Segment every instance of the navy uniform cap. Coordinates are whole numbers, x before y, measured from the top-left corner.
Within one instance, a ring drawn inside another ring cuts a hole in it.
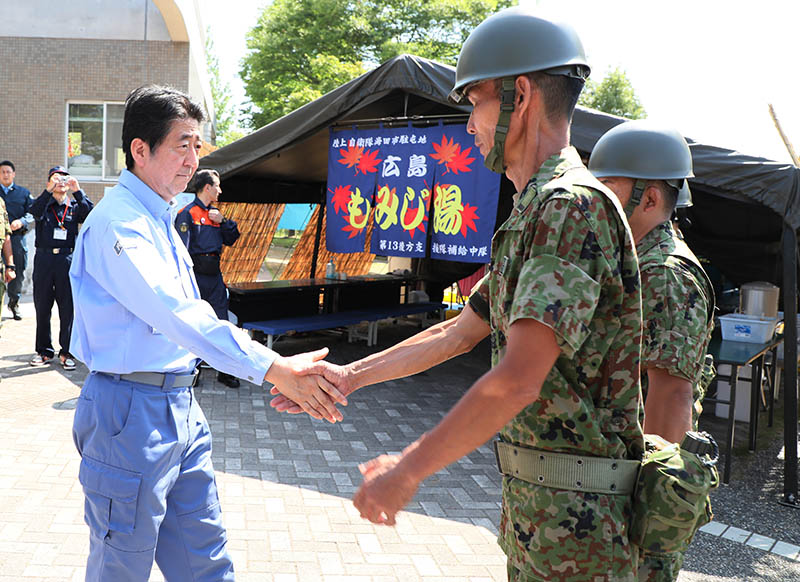
[[[64,166],[58,165],[59,166],[52,167],[49,171],[48,176],[48,180],[54,174],[58,173],[59,174],[70,175],[69,172]]]

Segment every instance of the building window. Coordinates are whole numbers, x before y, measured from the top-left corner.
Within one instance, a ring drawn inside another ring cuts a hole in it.
[[[115,180],[125,167],[125,157],[122,151],[122,129],[124,110],[124,104],[112,103],[68,103],[66,151],[67,167],[73,175],[80,178],[102,180]]]

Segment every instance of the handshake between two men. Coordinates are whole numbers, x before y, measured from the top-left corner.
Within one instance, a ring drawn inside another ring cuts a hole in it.
[[[552,329],[524,320],[513,328],[516,349],[510,350],[500,365],[481,377],[439,424],[407,447],[398,455],[382,455],[359,466],[364,480],[353,500],[362,517],[379,524],[394,525],[396,513],[409,503],[423,480],[482,445],[525,406],[539,395],[530,393],[529,386],[538,386],[556,359],[558,351]],[[468,305],[458,317],[438,323],[383,351],[343,366],[324,361],[328,349],[275,360],[265,379],[273,384],[271,406],[280,412],[295,414],[306,412],[312,417],[333,422],[343,419],[336,403],[346,405],[348,396],[357,389],[389,380],[414,375],[471,350],[490,333],[489,325]],[[532,361],[529,350],[530,341],[542,346],[541,358]],[[536,361],[537,376],[533,379],[519,369]],[[536,334],[528,336],[530,326],[535,327]]]
[[[347,396],[358,388],[354,383],[352,369],[322,360],[328,353],[328,349],[324,348],[316,351],[280,358],[271,367],[266,379],[273,384],[270,392],[274,397],[270,404],[277,411],[292,414],[306,413],[313,418],[326,420],[332,423],[344,419],[336,404],[347,406]],[[354,497],[354,504],[363,517],[375,523],[395,524],[395,514],[411,501],[419,485],[403,478],[398,484],[388,473],[399,461],[402,455],[382,455],[358,466],[365,480]]]

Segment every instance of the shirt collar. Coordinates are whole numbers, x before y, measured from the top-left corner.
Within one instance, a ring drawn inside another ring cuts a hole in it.
[[[642,238],[637,245],[637,255],[642,256],[655,247],[666,242],[671,243],[674,235],[674,231],[671,222],[668,220],[655,227]]]
[[[12,189],[14,188],[15,184],[13,181],[8,187],[6,187],[1,184],[0,185],[6,194]]]
[[[553,155],[544,162],[536,173],[531,177],[527,186],[522,192],[515,195],[515,204],[520,203],[524,206],[530,203],[536,196],[525,195],[533,182],[533,192],[538,193],[541,187],[551,181],[560,177],[570,169],[583,166],[580,156],[576,149],[571,146],[567,146],[557,153]]]
[[[51,196],[51,198],[47,205],[48,206],[53,206],[60,207],[65,205],[65,206],[69,207],[71,203],[69,195],[67,194],[64,199],[63,202],[59,203],[55,198]]]
[[[194,200],[195,204],[205,210],[209,210],[210,206],[205,205],[200,198],[196,195]]]
[[[170,204],[162,198],[139,178],[127,169],[122,171],[119,178],[119,183],[133,194],[155,218],[162,219],[170,210]]]

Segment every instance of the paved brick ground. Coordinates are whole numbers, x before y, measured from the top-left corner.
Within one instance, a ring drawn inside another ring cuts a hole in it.
[[[443,382],[449,374],[428,374],[378,386],[363,392],[345,411],[345,422],[333,425],[303,416],[279,415],[271,410],[263,390],[245,382],[240,390],[230,390],[217,383],[213,371],[203,371],[197,393],[214,433],[214,458],[223,509],[238,579],[258,581],[455,581],[486,582],[505,579],[505,558],[496,543],[496,523],[499,511],[499,481],[492,451],[486,446],[429,480],[394,528],[376,527],[361,519],[349,501],[361,480],[356,464],[383,452],[398,451],[436,423],[458,397],[467,381],[483,372],[486,364],[474,358],[462,365],[453,362],[444,367],[463,381]],[[71,440],[72,405],[87,371],[83,366],[70,373],[55,365],[32,369],[27,363],[33,354],[34,315],[29,298],[23,298],[23,321],[11,321],[6,310],[0,337],[0,467],[0,580],[82,580],[89,535],[82,519],[82,494],[77,478],[79,459]],[[320,338],[300,350],[330,342],[347,350],[366,353],[366,346],[350,346],[336,337]],[[283,345],[298,351],[290,340]],[[156,570],[151,579],[162,580]]]
[[[246,383],[236,392],[216,383],[214,372],[204,371],[196,393],[211,424],[214,437],[214,462],[238,580],[277,582],[504,581],[506,561],[495,540],[500,494],[493,452],[486,446],[426,481],[408,510],[399,516],[397,528],[376,527],[360,519],[349,501],[361,480],[356,464],[384,452],[398,451],[438,421],[471,382],[488,368],[488,347],[482,344],[476,351],[423,374],[363,390],[352,397],[343,423],[332,425],[303,416],[280,415],[272,411],[262,389]],[[30,297],[23,298],[23,321],[10,321],[4,308],[0,347],[0,581],[82,581],[89,536],[82,519],[82,494],[77,478],[79,460],[71,440],[72,405],[87,371],[82,366],[70,373],[55,365],[33,369],[26,364],[33,354],[34,317]],[[680,582],[707,580],[800,580],[798,557],[780,556],[718,534],[700,533],[691,551]],[[726,524],[767,536],[781,523],[777,538],[790,546],[800,543],[800,514],[770,502],[746,518],[722,508]],[[330,345],[332,361],[345,362],[370,353],[364,343],[350,344],[333,335],[284,340],[275,345],[284,355]],[[407,324],[380,329],[380,348],[414,331]],[[757,501],[750,502],[735,485],[721,490],[732,506],[760,507]],[[781,475],[767,466],[768,478],[773,485]],[[163,580],[156,569],[151,580]]]

